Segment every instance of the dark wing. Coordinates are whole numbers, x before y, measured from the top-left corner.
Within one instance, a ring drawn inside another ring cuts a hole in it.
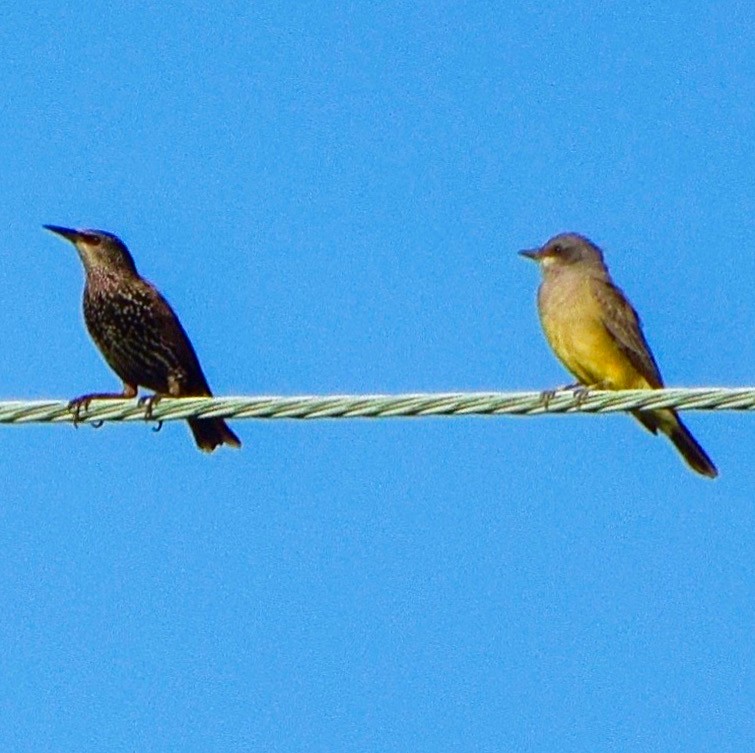
[[[157,351],[165,353],[169,362],[175,364],[175,373],[181,384],[181,394],[187,395],[196,394],[210,394],[210,390],[193,346],[179,319],[167,301],[154,286],[145,281],[144,294],[149,300],[148,310],[151,323],[149,330],[155,338],[153,345]]]
[[[659,388],[663,386],[662,378],[649,346],[643,334],[639,317],[621,290],[609,281],[595,279],[591,281],[593,291],[604,314],[603,324],[608,332],[635,368],[648,382],[654,388]]]

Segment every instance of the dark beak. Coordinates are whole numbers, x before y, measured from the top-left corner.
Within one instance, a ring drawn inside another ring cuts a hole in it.
[[[519,251],[520,255],[537,262],[541,257],[541,249],[528,249]]]
[[[73,243],[81,236],[80,232],[76,230],[54,225],[43,225],[44,228],[54,233],[59,235]]]

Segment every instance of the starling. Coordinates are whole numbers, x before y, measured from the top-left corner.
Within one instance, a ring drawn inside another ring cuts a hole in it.
[[[46,224],[46,229],[61,236],[74,244],[83,263],[86,277],[83,300],[84,319],[90,335],[108,364],[124,383],[123,393],[93,393],[78,398],[72,403],[79,408],[93,399],[136,396],[140,385],[155,392],[155,396],[208,396],[212,394],[193,347],[175,312],[155,287],[138,274],[134,261],[125,244],[115,235],[99,230],[77,230]],[[188,423],[199,449],[210,452],[223,443],[240,448],[241,442],[221,418],[189,418]]]

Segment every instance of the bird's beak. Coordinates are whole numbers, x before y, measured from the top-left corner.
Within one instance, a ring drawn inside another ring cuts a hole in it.
[[[534,261],[539,262],[542,256],[541,249],[528,249],[519,251],[520,255]]]
[[[54,225],[43,225],[44,228],[52,232],[61,236],[71,242],[75,244],[77,240],[81,237],[81,233],[76,230]]]

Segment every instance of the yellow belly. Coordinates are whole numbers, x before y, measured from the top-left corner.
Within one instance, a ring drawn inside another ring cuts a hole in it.
[[[636,369],[603,324],[602,314],[596,301],[584,288],[579,296],[571,295],[568,301],[548,300],[540,312],[543,329],[548,341],[560,361],[585,386],[600,386],[607,389],[635,389],[650,388],[649,383]]]

